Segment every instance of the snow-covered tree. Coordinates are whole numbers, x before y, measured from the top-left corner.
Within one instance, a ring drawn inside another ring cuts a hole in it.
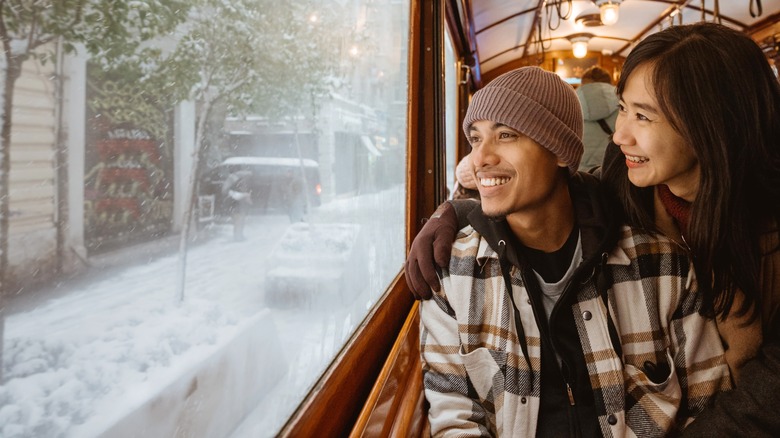
[[[15,85],[22,71],[22,64],[27,60],[35,57],[45,60],[53,54],[44,51],[48,43],[62,41],[64,49],[72,51],[75,45],[81,43],[96,58],[109,59],[121,53],[131,53],[145,41],[172,30],[186,16],[190,6],[187,0],[135,0],[131,1],[95,0],[0,0],[0,36],[3,46],[3,55],[0,59],[0,162],[0,340],[3,333],[2,302],[8,285],[9,199],[10,143],[13,125],[12,116]],[[2,357],[2,345],[0,341],[0,360]]]
[[[186,266],[186,248],[199,177],[203,168],[207,122],[216,104],[226,107],[233,114],[266,114],[279,118],[298,114],[301,108],[316,106],[317,99],[326,94],[338,63],[339,38],[343,37],[345,31],[338,23],[337,12],[332,5],[319,11],[315,6],[322,3],[307,0],[284,3],[271,0],[205,0],[201,8],[192,12],[190,19],[184,26],[175,50],[161,66],[159,77],[177,77],[176,82],[166,81],[172,94],[195,103],[197,111],[196,132],[196,150],[188,193],[188,201],[181,236],[178,299],[183,299],[183,279]]]
[[[25,61],[34,57],[44,60],[51,58],[47,44],[59,41],[66,50],[72,51],[79,45],[85,47],[91,58],[108,76],[113,71],[133,80],[143,91],[166,105],[185,100],[194,101],[197,110],[195,157],[188,198],[194,200],[203,155],[208,120],[217,103],[234,115],[253,113],[281,119],[305,113],[314,114],[320,98],[328,93],[335,76],[343,41],[352,31],[344,26],[338,2],[325,4],[316,0],[281,2],[273,0],[61,0],[0,0],[0,32],[4,54],[0,62],[0,223],[0,360],[2,356],[2,301],[8,277],[8,246],[10,145],[15,85]],[[193,203],[189,201],[182,234],[182,246],[185,250]],[[170,50],[163,50],[162,38],[170,43]]]

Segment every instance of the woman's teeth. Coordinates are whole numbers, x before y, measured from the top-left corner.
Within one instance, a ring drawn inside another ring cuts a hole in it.
[[[626,155],[626,157],[629,161],[637,163],[643,163],[649,161],[649,158],[645,157],[641,157],[637,156]]]
[[[480,178],[480,184],[484,187],[491,187],[505,184],[506,183],[511,179],[509,178],[504,177],[501,177],[497,178]]]

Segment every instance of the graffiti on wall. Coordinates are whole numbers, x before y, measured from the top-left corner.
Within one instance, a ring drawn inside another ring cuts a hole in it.
[[[152,238],[167,233],[170,229],[173,212],[171,142],[168,137],[170,119],[165,112],[146,102],[141,93],[133,93],[132,86],[105,81],[97,86],[93,83],[88,94],[88,110],[85,185],[85,239],[89,250],[98,251]]]

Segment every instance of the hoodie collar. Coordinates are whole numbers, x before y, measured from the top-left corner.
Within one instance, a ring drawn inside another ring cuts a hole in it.
[[[614,252],[619,235],[622,216],[606,198],[597,178],[590,174],[579,172],[569,178],[569,189],[573,203],[576,222],[580,230],[584,261],[600,258],[603,251],[612,253],[608,262],[623,264],[628,258],[625,254],[621,255]],[[518,257],[519,251],[507,250],[515,240],[505,218],[495,219],[486,217],[479,205],[468,216],[468,221],[483,238],[480,242],[477,254],[477,263],[482,266],[488,258],[497,258],[505,256],[514,266],[522,266]]]

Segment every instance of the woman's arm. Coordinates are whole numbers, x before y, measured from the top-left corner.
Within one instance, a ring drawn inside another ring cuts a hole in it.
[[[745,363],[757,355],[763,341],[762,328],[762,321],[760,317],[751,320],[751,312],[740,316],[737,311],[732,310],[727,318],[723,321],[720,316],[715,319],[718,326],[718,330],[726,348],[725,356],[734,382],[738,387],[741,370]],[[740,309],[744,300],[744,294],[738,290],[735,295],[732,309]]]
[[[454,200],[445,202],[440,205],[415,238],[412,243],[405,267],[405,276],[407,284],[416,299],[426,300],[431,298],[431,290],[440,291],[440,286],[438,275],[438,271],[448,266],[450,260],[452,245],[456,238],[457,231],[462,228],[468,223],[465,217],[479,204],[474,200]]]
[[[439,291],[438,270],[448,267],[452,246],[458,231],[468,224],[466,217],[478,203],[478,198],[459,197],[440,205],[415,238],[412,243],[405,266],[405,278],[410,289],[416,299],[426,300],[431,298],[431,291]],[[471,161],[470,155],[466,155],[458,164],[456,171],[459,186],[473,193],[477,187],[476,179]]]

